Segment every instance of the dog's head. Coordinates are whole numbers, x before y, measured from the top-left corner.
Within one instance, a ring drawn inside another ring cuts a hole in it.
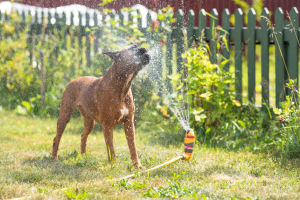
[[[119,51],[109,52],[105,52],[104,54],[109,56],[109,57],[113,59],[115,66],[116,66],[121,69],[119,71],[123,72],[132,73],[137,72],[143,68],[143,67],[149,63],[150,59],[150,57],[145,48],[140,47],[137,45],[133,45],[131,46],[123,49]]]

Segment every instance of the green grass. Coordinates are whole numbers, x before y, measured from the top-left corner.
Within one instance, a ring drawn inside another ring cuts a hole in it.
[[[125,137],[122,129],[115,129],[115,148],[117,155],[117,162],[113,164],[107,163],[106,149],[102,132],[97,129],[92,132],[88,139],[88,154],[84,156],[78,155],[80,144],[80,133],[82,129],[82,122],[79,118],[71,120],[62,139],[59,153],[60,158],[57,162],[51,158],[52,140],[55,132],[56,120],[48,119],[30,118],[16,115],[6,111],[0,111],[0,199],[7,199],[21,197],[28,199],[137,199],[149,197],[159,198],[178,197],[193,199],[300,199],[300,169],[299,160],[291,160],[279,161],[265,154],[254,154],[247,152],[233,152],[196,146],[195,152],[190,162],[181,161],[147,175],[142,175],[133,180],[116,182],[111,179],[121,177],[137,171],[132,166]],[[166,147],[149,141],[154,133],[145,133],[137,132],[137,147],[142,164],[149,168],[168,160],[183,152],[183,145]]]

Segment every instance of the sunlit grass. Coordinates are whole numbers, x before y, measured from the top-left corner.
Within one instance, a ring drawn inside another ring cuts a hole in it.
[[[57,162],[51,158],[52,139],[55,133],[56,120],[23,117],[4,111],[0,111],[0,199],[6,199],[20,197],[26,197],[30,199],[65,199],[69,198],[86,199],[140,199],[144,197],[180,197],[184,198],[229,199],[233,197],[241,199],[300,199],[300,165],[298,160],[279,161],[265,154],[254,154],[247,152],[231,152],[220,149],[214,149],[197,146],[191,162],[180,161],[172,165],[154,172],[149,175],[142,175],[133,180],[118,182],[112,180],[136,171],[132,166],[125,136],[122,129],[115,129],[115,148],[117,155],[117,162],[113,164],[108,163],[103,135],[98,129],[93,131],[88,139],[88,154],[84,156],[78,154],[80,147],[80,133],[82,129],[82,122],[79,118],[71,120],[62,139],[59,152],[60,158]],[[148,133],[137,132],[137,147],[142,164],[148,168],[170,159],[183,152],[183,145],[166,147],[161,145],[148,142],[152,135]]]

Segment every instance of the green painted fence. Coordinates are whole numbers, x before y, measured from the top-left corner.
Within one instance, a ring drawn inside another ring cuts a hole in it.
[[[271,45],[275,45],[275,70],[276,76],[275,80],[276,106],[283,100],[288,91],[285,86],[288,79],[296,79],[298,84],[299,52],[299,39],[300,35],[299,22],[299,14],[297,8],[292,8],[289,13],[289,20],[285,20],[283,10],[279,8],[273,13],[275,21],[274,25],[270,24],[270,13],[265,7],[260,15],[260,22],[257,22],[257,15],[254,9],[250,9],[248,13],[243,13],[241,9],[237,9],[233,16],[235,25],[231,26],[230,19],[231,15],[226,8],[221,14],[221,22],[218,21],[220,15],[214,8],[209,15],[202,9],[198,14],[198,25],[194,26],[195,18],[195,13],[191,10],[187,15],[186,21],[184,21],[184,14],[180,9],[176,14],[176,23],[172,32],[167,36],[167,40],[165,46],[166,52],[161,58],[159,65],[163,65],[168,68],[165,72],[170,74],[173,73],[173,56],[176,55],[176,68],[178,72],[184,68],[182,54],[186,48],[192,47],[195,42],[199,41],[200,37],[209,43],[211,62],[217,63],[217,51],[222,53],[225,59],[229,59],[232,54],[234,57],[234,62],[228,62],[225,67],[228,71],[230,66],[234,67],[235,81],[235,87],[237,94],[237,98],[242,104],[243,98],[243,59],[247,59],[248,79],[248,89],[247,94],[249,102],[256,103],[257,99],[256,83],[257,83],[256,63],[257,55],[261,55],[261,92],[262,102],[269,106],[270,98],[270,80],[269,76],[270,64],[270,49]],[[86,62],[87,67],[91,67],[94,56],[98,51],[99,37],[102,34],[101,27],[107,24],[103,21],[99,22],[99,13],[91,14],[85,13],[85,25],[83,25],[83,19],[82,14],[79,14],[79,25],[77,26],[78,47],[83,49],[83,39],[85,46]],[[69,34],[70,27],[74,26],[74,13],[71,14],[70,25],[66,25],[66,15],[64,12],[61,17],[56,13],[52,16],[50,12],[41,14],[42,18],[47,19],[47,24],[46,33],[50,33],[57,29],[64,32],[64,37]],[[33,35],[40,34],[43,25],[39,21],[36,14],[34,16],[28,34],[29,34],[28,41],[30,49],[34,48],[35,43]],[[86,28],[91,28],[91,20],[94,27],[100,27],[95,34],[95,40],[92,47],[89,41],[89,32],[85,32]],[[219,41],[214,37],[217,33],[225,37],[227,42],[217,48]],[[141,19],[137,19],[138,27],[145,35],[150,35],[142,25]],[[123,26],[124,14],[111,14],[112,19],[119,15],[120,22],[119,26]],[[0,20],[9,20],[8,16],[0,12]],[[146,25],[151,26],[151,16],[148,12]],[[22,12],[20,15],[25,23],[28,13]],[[256,52],[257,45],[260,45],[261,52]],[[244,21],[244,15],[247,15],[247,25]],[[209,26],[205,25],[209,16]],[[55,23],[50,23],[54,17]],[[128,21],[132,21],[131,14]],[[29,57],[32,61],[32,52]],[[247,56],[244,55],[246,50]]]

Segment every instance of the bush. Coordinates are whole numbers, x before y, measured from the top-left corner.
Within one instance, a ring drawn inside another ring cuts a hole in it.
[[[287,96],[285,101],[281,103],[281,109],[275,109],[275,112],[278,114],[277,119],[280,123],[280,128],[274,142],[275,146],[279,152],[283,154],[285,157],[292,158],[300,158],[300,117],[300,111],[299,100],[300,96],[299,92],[296,88],[296,81],[290,80],[287,86],[291,94]]]
[[[27,35],[26,33],[27,29],[22,27],[18,16],[13,12],[11,16],[10,15],[11,20],[3,22],[0,22],[0,32],[2,33],[2,37],[0,41],[0,52],[1,56],[0,61],[0,91],[1,95],[0,102],[1,105],[6,105],[10,109],[14,109],[17,105],[21,105],[22,101],[27,101],[32,96],[39,92],[39,80],[37,75],[36,77],[37,69],[33,67],[30,63],[28,58],[27,43],[26,44]]]

